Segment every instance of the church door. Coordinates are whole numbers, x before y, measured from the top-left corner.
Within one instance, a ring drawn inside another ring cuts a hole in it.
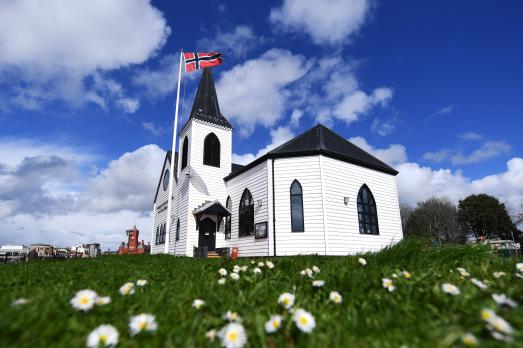
[[[209,218],[205,218],[204,220],[200,221],[199,226],[199,237],[198,248],[208,247],[208,251],[215,251],[216,243],[216,224],[213,220]]]

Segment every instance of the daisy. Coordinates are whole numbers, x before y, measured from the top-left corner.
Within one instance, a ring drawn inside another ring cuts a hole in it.
[[[392,277],[395,278],[399,277],[398,276],[396,273],[392,273]]]
[[[119,291],[121,295],[127,295],[134,294],[135,290],[134,287],[134,283],[130,282],[128,282],[126,283],[120,287]]]
[[[88,335],[87,342],[87,346],[91,348],[99,347],[101,345],[104,347],[115,347],[118,342],[119,334],[115,327],[106,324],[100,326],[95,329]]]
[[[477,339],[474,335],[470,333],[467,333],[462,336],[462,340],[465,345],[469,347],[475,346],[478,344],[478,340]]]
[[[494,330],[490,330],[492,337],[498,340],[507,342],[511,341],[511,338],[508,336],[502,334]]]
[[[403,272],[402,270],[402,274],[405,278],[409,279],[412,278],[412,274],[409,272],[404,270]]]
[[[265,323],[265,331],[268,333],[273,333],[277,331],[281,328],[282,324],[282,317],[278,315],[272,315],[269,320]]]
[[[495,316],[496,318],[496,314],[493,310],[489,309],[483,309],[481,312],[481,317],[484,321],[488,322],[494,318]]]
[[[111,298],[108,296],[98,296],[96,300],[96,304],[99,305],[105,305],[111,302]]]
[[[157,328],[157,323],[154,316],[150,314],[142,314],[135,316],[131,317],[129,322],[129,326],[131,337],[143,331],[154,332]]]
[[[295,300],[295,295],[291,294],[292,293],[285,292],[280,295],[278,299],[278,304],[283,305],[286,309],[290,309],[294,304]]]
[[[96,303],[98,296],[96,292],[92,290],[86,289],[85,290],[81,290],[77,292],[75,296],[70,300],[70,304],[77,310],[88,311],[93,308]]]
[[[218,280],[218,284],[222,285],[226,283],[226,278],[221,278]]]
[[[233,312],[229,310],[223,315],[223,319],[228,321],[231,322],[239,322],[241,321],[241,317],[235,312]]]
[[[224,268],[220,268],[219,271],[218,271],[221,276],[226,276],[227,274],[227,270]]]
[[[461,294],[460,293],[460,291],[458,287],[452,284],[448,283],[443,283],[441,286],[441,288],[444,292],[453,296]]]
[[[382,281],[382,286],[388,290],[389,292],[393,292],[395,290],[395,286],[393,284],[392,280],[388,278],[383,278]]]
[[[241,269],[240,266],[236,265],[233,267],[233,272],[235,273],[239,273]]]
[[[315,287],[323,287],[325,285],[325,281],[323,280],[315,280],[312,282],[312,286]]]
[[[471,282],[479,288],[481,289],[485,289],[488,288],[488,285],[481,281],[475,278],[471,278]]]
[[[515,301],[509,298],[504,294],[500,294],[494,293],[496,294],[492,294],[492,297],[496,303],[500,305],[505,305],[514,308],[516,308],[518,305]]]
[[[244,346],[247,341],[247,336],[244,328],[241,324],[237,323],[230,323],[220,330],[219,337],[220,335],[222,346],[226,348],[240,348]]]
[[[497,271],[499,272],[493,272],[493,274],[494,278],[498,279],[501,278],[501,277],[506,275],[506,273],[501,271]]]
[[[210,329],[212,330],[207,331],[205,335],[207,339],[211,342],[214,342],[217,335],[217,331],[214,329]]]
[[[470,273],[465,269],[461,267],[457,267],[459,268],[456,268],[458,272],[459,272],[462,277],[466,277],[470,276]]]
[[[258,267],[264,267],[265,265],[265,263],[261,261],[259,262],[258,263]]]
[[[517,263],[516,266],[517,271],[522,272],[523,272],[523,263]]]
[[[192,307],[197,308],[195,309],[200,309],[201,307],[205,305],[205,301],[204,301],[200,299],[195,299],[194,301],[193,299]]]
[[[231,279],[235,280],[239,280],[240,277],[238,273],[231,273],[230,275]]]
[[[489,328],[494,337],[492,330],[495,330],[501,334],[510,335],[512,334],[513,330],[510,324],[502,318],[497,315],[493,310],[489,309],[483,309],[481,312],[481,318],[489,324]],[[495,338],[500,339],[496,337],[495,337]]]
[[[340,293],[336,291],[331,291],[329,295],[329,299],[333,302],[337,304],[340,304],[342,301],[342,297]]]
[[[518,273],[514,275],[517,277],[523,279],[523,273]]]
[[[142,287],[146,285],[147,284],[147,280],[143,279],[139,279],[138,281],[137,279],[136,285]]]
[[[294,312],[293,319],[298,329],[302,331],[303,332],[308,333],[312,332],[316,325],[315,319],[312,315],[312,314],[302,309],[298,309]]]
[[[240,268],[242,272],[246,272],[248,270],[248,266],[244,265],[246,266],[243,266]]]
[[[308,268],[305,269],[300,272],[301,275],[306,275],[310,278],[314,277],[313,276],[313,272],[312,269]]]
[[[367,265],[367,261],[363,258],[358,258],[358,262],[363,266],[366,266]]]
[[[274,263],[270,261],[266,261],[266,265],[269,269],[273,269],[274,267]]]
[[[28,300],[24,298],[20,298],[18,299],[17,299],[12,302],[12,306],[15,306],[24,305],[28,303]]]
[[[256,267],[253,269],[253,273],[256,274],[261,274],[262,272],[262,270],[260,268]]]
[[[320,273],[320,269],[316,266],[312,266],[312,270],[316,273]]]

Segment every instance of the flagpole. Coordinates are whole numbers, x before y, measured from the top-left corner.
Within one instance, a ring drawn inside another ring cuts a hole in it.
[[[181,74],[182,70],[183,54],[183,50],[180,50],[180,57],[178,77],[177,92],[175,111],[172,146],[170,166],[169,183],[169,190],[167,211],[166,228],[165,253],[169,253],[170,233],[172,221],[172,200],[174,175],[175,165],[174,167],[176,148],[177,127],[178,119],[179,104],[180,88]]]

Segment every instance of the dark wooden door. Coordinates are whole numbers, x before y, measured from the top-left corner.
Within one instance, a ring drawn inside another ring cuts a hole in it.
[[[216,224],[213,220],[209,218],[205,218],[204,220],[200,221],[199,226],[199,237],[198,248],[208,247],[208,251],[215,251],[216,243]]]

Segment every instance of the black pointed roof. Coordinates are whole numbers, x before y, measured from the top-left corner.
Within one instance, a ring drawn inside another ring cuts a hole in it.
[[[220,113],[219,105],[211,70],[210,68],[204,68],[202,74],[189,119],[196,119],[214,124],[231,129],[232,127],[225,117]]]
[[[230,174],[224,179],[227,181],[257,165],[269,158],[275,158],[294,157],[321,154],[333,158],[372,169],[393,175],[398,175],[397,171],[372,155],[352,143],[323,125],[319,124],[314,127],[299,135],[276,148],[237,171]]]

